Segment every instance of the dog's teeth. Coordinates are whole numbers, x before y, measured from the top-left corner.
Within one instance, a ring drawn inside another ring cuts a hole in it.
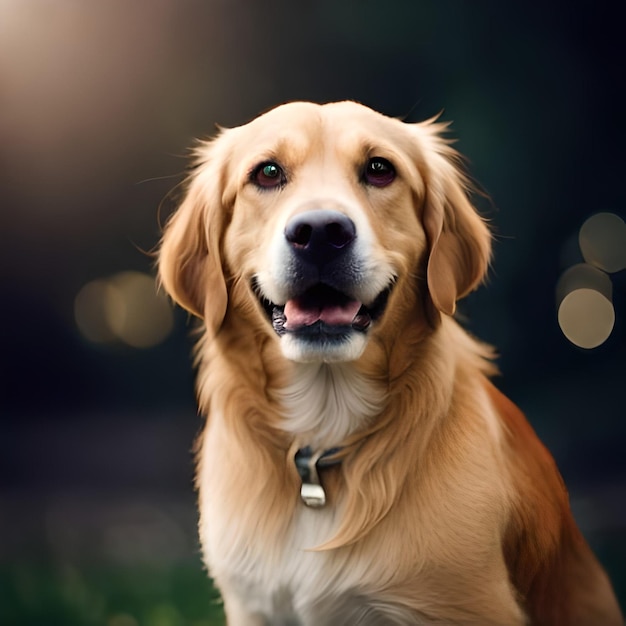
[[[352,326],[360,330],[365,330],[371,323],[371,318],[368,312],[362,308],[362,309],[355,317],[352,322]]]
[[[284,313],[284,308],[282,307],[274,306],[272,313],[272,324],[275,331],[279,333],[284,331],[284,326],[286,322],[286,317]]]

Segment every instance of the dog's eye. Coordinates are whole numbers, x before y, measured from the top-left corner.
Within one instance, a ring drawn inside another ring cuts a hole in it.
[[[395,179],[396,173],[392,164],[387,160],[381,157],[372,157],[367,163],[364,174],[364,179],[366,183],[374,186],[381,187],[387,186]]]
[[[282,186],[286,183],[286,178],[284,172],[280,166],[274,162],[264,162],[253,168],[251,175],[251,179],[253,183],[262,188],[268,189]]]

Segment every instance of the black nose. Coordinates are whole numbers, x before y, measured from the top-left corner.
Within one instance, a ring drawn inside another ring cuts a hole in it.
[[[297,255],[308,261],[320,266],[333,260],[347,250],[356,237],[356,229],[352,220],[342,213],[332,210],[312,210],[294,216],[288,223],[285,229],[285,237]]]

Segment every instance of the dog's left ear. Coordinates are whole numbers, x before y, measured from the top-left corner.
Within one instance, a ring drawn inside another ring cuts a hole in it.
[[[428,239],[429,251],[427,270],[427,283],[431,300],[437,310],[448,315],[454,315],[456,308],[456,301],[475,289],[485,277],[491,256],[491,235],[483,219],[479,216],[468,197],[469,184],[457,164],[460,156],[438,135],[446,126],[427,122],[416,125],[424,151],[421,170],[425,180],[426,189],[422,217],[423,226]]]

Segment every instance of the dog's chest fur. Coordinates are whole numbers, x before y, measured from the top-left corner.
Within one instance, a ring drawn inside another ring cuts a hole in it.
[[[254,534],[234,536],[227,531],[232,519],[214,517],[211,521],[215,535],[205,527],[203,534],[203,543],[210,571],[219,579],[223,597],[227,605],[230,599],[248,615],[262,616],[259,624],[277,626],[334,626],[338,624],[357,624],[361,626],[408,625],[416,623],[418,613],[373,590],[377,587],[378,578],[371,554],[352,547],[330,552],[318,552],[312,549],[333,537],[339,521],[337,510],[332,507],[315,510],[298,504],[287,533],[279,537],[274,545],[262,544]]]
[[[236,524],[231,517],[214,513],[223,501],[218,495],[219,485],[210,478],[230,470],[218,467],[219,461],[214,453],[202,460],[200,487],[202,500],[215,502],[213,513],[201,522],[201,534],[207,562],[212,572],[234,593],[249,612],[271,617],[271,624],[301,624],[300,615],[317,614],[322,623],[340,623],[353,618],[351,612],[363,610],[365,599],[358,594],[367,567],[359,565],[359,559],[344,550],[341,558],[331,552],[317,552],[313,549],[332,538],[337,529],[340,513],[334,505],[312,510],[298,501],[285,534],[277,538],[274,546],[263,545]],[[281,427],[303,445],[310,445],[316,450],[332,447],[369,422],[382,409],[385,394],[348,364],[314,364],[297,364],[290,383],[276,394],[284,408]],[[205,433],[205,450],[225,449],[219,445],[206,445],[208,439],[221,437],[220,415],[213,415]],[[292,497],[297,500],[300,494],[295,490]],[[360,619],[355,612],[354,619]]]
[[[201,461],[200,492],[202,517],[200,531],[207,564],[219,583],[227,606],[230,598],[248,614],[262,615],[272,624],[333,625],[343,623],[364,625],[429,623],[425,617],[422,621],[419,604],[410,608],[395,600],[393,592],[381,591],[396,578],[397,567],[385,568],[382,563],[400,564],[407,548],[415,552],[420,563],[443,561],[451,550],[450,541],[441,542],[438,535],[443,511],[430,509],[425,501],[419,512],[410,516],[410,523],[422,528],[419,547],[409,546],[403,541],[386,539],[404,531],[389,528],[383,523],[369,538],[336,550],[316,551],[312,549],[333,538],[342,518],[341,504],[313,510],[300,503],[297,487],[288,496],[295,507],[284,513],[279,499],[263,512],[247,501],[234,501],[235,482],[241,469],[233,465],[223,414],[211,414],[206,432]],[[299,443],[323,447],[331,447],[364,425],[380,411],[385,399],[381,390],[348,365],[315,365],[298,365],[298,375],[281,393],[284,408],[283,429],[292,432]],[[468,583],[446,582],[458,597],[485,593],[503,600],[503,606],[494,608],[495,613],[504,612],[512,619],[493,623],[518,623],[520,616],[507,584],[502,562],[491,562],[485,570],[471,575]],[[459,545],[481,545],[494,540],[489,537],[472,537],[468,530],[472,525],[460,510],[459,517],[447,530]],[[425,567],[423,573],[409,574],[426,599],[442,585]],[[262,539],[256,528],[272,515],[287,522],[276,526],[269,538]],[[475,555],[454,550],[454,568],[461,570],[475,561]],[[263,478],[254,474],[254,467],[248,467],[247,482]],[[269,493],[271,486],[260,486]],[[381,581],[386,575],[390,582]]]

